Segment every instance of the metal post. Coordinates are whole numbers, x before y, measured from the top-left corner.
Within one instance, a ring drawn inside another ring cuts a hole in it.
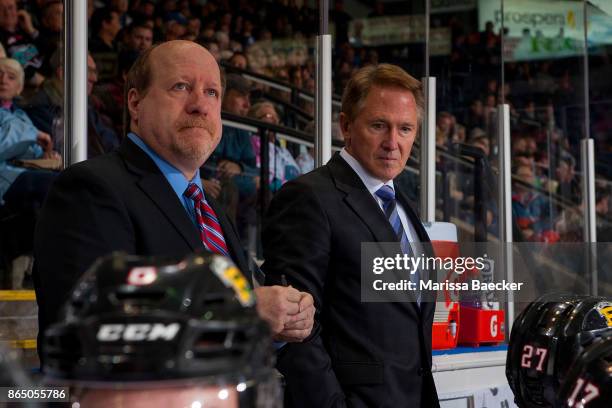
[[[80,0],[66,0],[65,13],[66,28],[64,34],[64,59],[65,63],[64,76],[64,105],[63,109],[64,121],[64,162],[66,166],[87,159],[87,40],[88,36],[87,17],[87,2]]]
[[[506,273],[506,281],[510,282],[514,282],[513,269],[513,252],[512,244],[513,240],[512,215],[512,196],[511,173],[511,161],[510,122],[510,110],[508,104],[500,104],[497,111],[498,123],[499,168],[499,208],[500,242],[502,246],[503,262]],[[514,319],[514,294],[510,290],[507,295],[508,302],[507,315],[507,321],[508,333],[510,333]]]
[[[420,170],[421,192],[421,213],[422,217],[425,222],[435,222],[436,200],[436,188],[435,184],[436,180],[436,146],[435,142],[436,122],[436,77],[427,77],[422,79],[424,94],[426,100],[421,129],[421,141],[420,158],[421,166]]]
[[[591,295],[597,296],[598,291],[598,277],[595,248],[595,244],[597,241],[596,218],[595,173],[595,165],[594,140],[591,138],[581,140],[581,159],[582,181],[582,190],[584,202],[584,240],[587,247],[587,271],[590,275]]]
[[[315,117],[316,128],[315,149],[315,168],[324,165],[331,157],[331,148],[332,140],[331,133],[332,123],[331,119],[332,107],[332,47],[331,36],[328,32],[328,20],[329,4],[328,0],[322,0],[319,2],[320,12],[320,27],[321,35],[317,36],[316,81],[316,87],[315,104],[316,108]]]
[[[584,231],[585,245],[587,246],[586,271],[590,279],[590,295],[597,296],[598,290],[597,249],[596,245],[597,239],[596,220],[595,171],[594,141],[590,136],[590,88],[588,36],[588,20],[589,4],[584,1],[583,22],[583,32],[584,52],[583,56],[584,120],[584,138],[581,142],[581,155],[582,185],[584,205],[584,220],[585,218]]]
[[[487,242],[487,211],[486,198],[489,198],[485,194],[485,176],[486,172],[485,159],[484,157],[476,157],[474,163],[474,216],[475,214],[474,223],[474,238],[475,242]]]

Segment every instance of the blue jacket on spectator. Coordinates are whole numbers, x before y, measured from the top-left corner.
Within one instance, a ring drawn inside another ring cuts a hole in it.
[[[224,125],[222,129],[222,137],[219,144],[206,163],[206,167],[210,165],[216,168],[217,162],[224,159],[232,161],[238,164],[242,167],[243,172],[253,175],[257,175],[255,154],[253,150],[250,138],[251,136],[249,132],[245,130]]]
[[[2,198],[11,185],[15,180],[25,169],[11,165],[9,161],[15,159],[25,159],[40,158],[43,154],[43,150],[37,143],[38,130],[32,123],[24,111],[13,106],[12,109],[0,108],[0,127],[1,131],[0,140],[0,202],[3,203]]]
[[[245,130],[227,126],[223,126],[221,141],[204,165],[202,173],[203,177],[208,179],[216,177],[216,171],[218,162],[225,159],[239,164],[243,173],[233,178],[242,194],[250,194],[255,192],[255,184],[252,177],[259,175],[259,171],[256,166],[256,158],[252,146],[249,132]]]

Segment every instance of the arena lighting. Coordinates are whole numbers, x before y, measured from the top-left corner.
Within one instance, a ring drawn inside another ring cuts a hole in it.
[[[218,394],[218,398],[222,400],[226,400],[229,396],[229,393],[227,389],[221,389]]]

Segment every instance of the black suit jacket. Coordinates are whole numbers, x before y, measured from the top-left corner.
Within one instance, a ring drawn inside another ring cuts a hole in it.
[[[35,258],[34,282],[39,310],[39,341],[46,327],[58,318],[58,313],[68,297],[75,282],[97,258],[115,251],[124,251],[130,254],[150,256],[182,256],[204,248],[197,228],[188,215],[176,194],[153,160],[129,138],[125,138],[121,146],[114,152],[73,165],[60,174],[49,192],[35,231],[34,254]],[[205,197],[218,216],[232,259],[244,273],[248,273],[248,263],[235,229],[218,204],[210,197]]]
[[[278,368],[286,379],[285,404],[292,407],[439,407],[431,369],[431,332],[435,303],[422,303],[420,308],[414,303],[361,303],[360,255],[362,242],[397,242],[397,238],[384,214],[359,177],[337,153],[328,164],[283,186],[271,202],[263,233],[265,262],[263,267],[267,284],[278,284],[283,273],[288,283],[313,295],[318,312],[313,333],[305,342],[285,345],[278,355]],[[426,232],[405,196],[398,191],[397,196],[422,242],[430,242]]]

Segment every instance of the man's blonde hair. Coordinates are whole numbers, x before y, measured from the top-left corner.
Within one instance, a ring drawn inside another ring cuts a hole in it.
[[[417,117],[420,124],[423,115],[424,107],[424,100],[421,82],[410,75],[398,66],[390,64],[379,64],[364,67],[355,72],[350,79],[344,91],[342,98],[342,111],[347,117],[349,122],[353,122],[361,109],[366,98],[371,88],[375,86],[382,87],[388,87],[405,89],[413,94],[417,108]]]

